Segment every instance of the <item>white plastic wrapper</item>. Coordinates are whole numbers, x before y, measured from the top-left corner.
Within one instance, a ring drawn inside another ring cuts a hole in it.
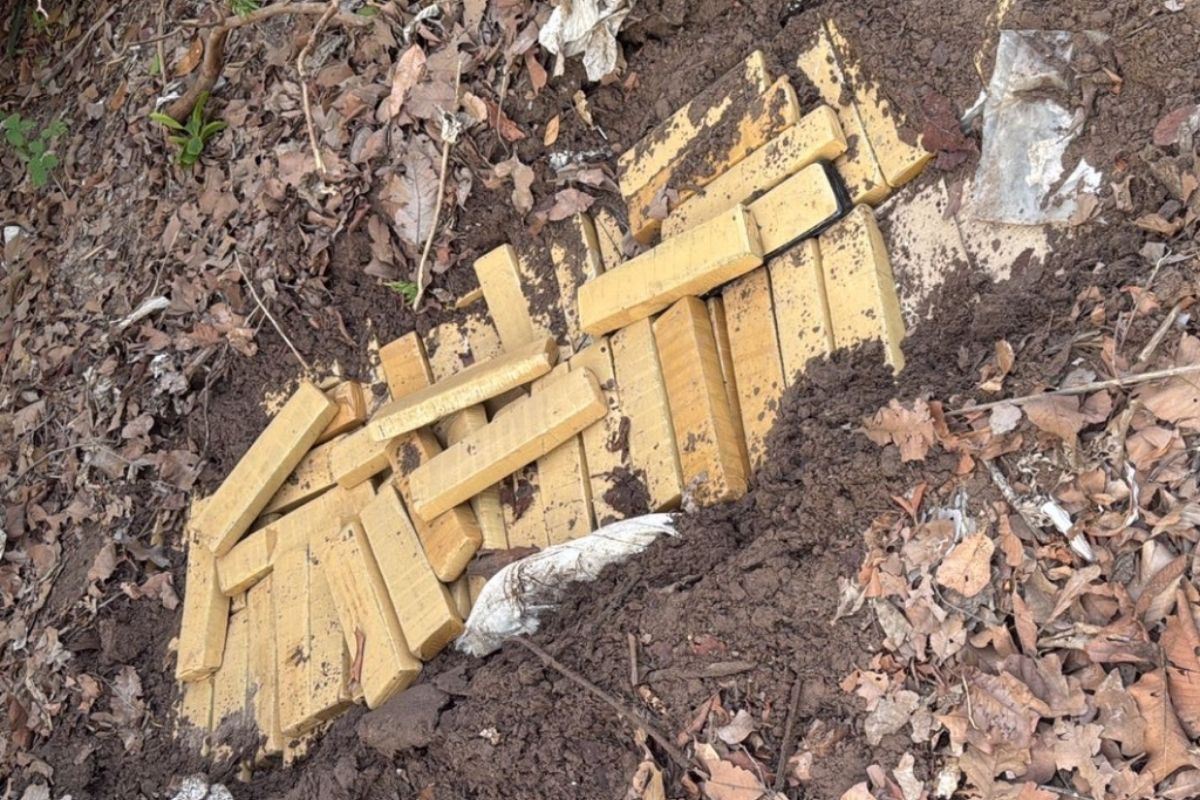
[[[1064,224],[1071,221],[1079,209],[1078,195],[1097,192],[1102,175],[1082,158],[1067,175],[1063,161],[1069,145],[1081,132],[1084,122],[1082,110],[1069,109],[1056,99],[1071,96],[1074,78],[1072,33],[1064,31],[1024,31],[1004,30],[1000,32],[995,66],[983,106],[982,152],[976,174],[971,209],[972,216],[985,221],[1023,225]]]
[[[561,76],[564,71],[566,58],[582,55],[589,81],[599,81],[616,69],[620,51],[616,37],[632,7],[634,0],[572,0],[560,2],[540,31],[539,38],[541,45],[558,57],[554,67],[554,76]]]
[[[673,516],[668,514],[651,514],[610,524],[584,537],[548,548],[504,567],[486,583],[477,599],[456,646],[462,652],[481,657],[498,649],[506,638],[533,633],[538,629],[540,616],[557,605],[571,582],[594,580],[606,566],[622,562],[643,551],[662,535],[676,536]]]

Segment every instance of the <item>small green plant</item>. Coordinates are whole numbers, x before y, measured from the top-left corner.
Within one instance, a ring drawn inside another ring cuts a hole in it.
[[[159,112],[151,112],[150,118],[172,131],[177,131],[178,135],[169,135],[168,140],[180,148],[176,160],[181,166],[190,167],[197,162],[208,140],[228,127],[226,122],[219,120],[204,121],[204,107],[209,97],[208,93],[203,93],[198,99],[186,124],[182,124],[166,114]]]
[[[231,7],[235,14],[242,16],[246,16],[260,9],[260,3],[256,0],[231,0]]]
[[[382,285],[405,298],[406,301],[411,304],[415,301],[418,289],[417,284],[409,281],[398,280],[391,282],[386,282]]]
[[[68,131],[68,125],[61,119],[53,121],[34,136],[34,131],[37,126],[35,120],[23,118],[19,113],[12,113],[4,119],[5,138],[14,149],[17,155],[26,164],[31,183],[39,189],[47,184],[50,172],[59,164],[59,157],[49,148],[52,141]]]

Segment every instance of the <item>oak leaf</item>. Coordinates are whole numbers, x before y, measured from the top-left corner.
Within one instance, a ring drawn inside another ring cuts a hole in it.
[[[911,410],[906,408],[894,398],[890,403],[864,422],[864,433],[876,444],[882,446],[894,443],[899,449],[902,462],[923,461],[935,439],[934,427],[928,404],[922,398],[915,401]]]
[[[973,597],[978,594],[988,585],[991,575],[991,560],[995,547],[993,542],[986,534],[977,533],[966,538],[952,549],[937,569],[936,578],[938,583],[957,592],[965,597]]]

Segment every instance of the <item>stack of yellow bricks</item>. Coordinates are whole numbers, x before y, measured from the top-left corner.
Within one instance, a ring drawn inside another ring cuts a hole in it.
[[[253,726],[261,736],[260,756],[293,756],[306,735],[357,701],[374,709],[412,683],[428,661],[458,635],[482,582],[465,571],[477,551],[559,544],[634,511],[660,511],[737,499],[765,458],[765,439],[783,393],[813,358],[865,341],[881,340],[892,366],[902,367],[903,324],[887,254],[871,208],[921,170],[929,154],[899,138],[898,117],[863,75],[833,23],[828,23],[798,61],[825,104],[802,110],[787,78],[770,76],[762,53],[755,53],[620,158],[618,177],[630,211],[627,230],[611,214],[581,215],[549,232],[554,282],[508,245],[475,263],[487,312],[436,328],[423,340],[412,333],[380,349],[390,400],[371,414],[361,386],[346,382],[327,392],[303,383],[212,496],[195,504],[188,526],[187,581],[176,674],[183,686],[181,713],[219,754],[223,731]],[[703,133],[718,126],[738,131],[713,152]],[[651,248],[627,261],[621,254],[626,232]],[[561,299],[562,315],[547,314],[536,302],[550,289]],[[832,170],[844,181],[845,195],[830,181]]]

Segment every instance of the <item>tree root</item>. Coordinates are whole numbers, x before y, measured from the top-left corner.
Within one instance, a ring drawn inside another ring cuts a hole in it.
[[[183,94],[164,109],[164,113],[183,124],[202,94],[211,91],[223,73],[225,48],[230,32],[282,15],[305,15],[321,17],[331,7],[326,2],[300,2],[267,6],[244,16],[235,15],[228,17],[209,32],[200,73]],[[329,19],[330,23],[352,28],[367,27],[373,23],[373,18],[349,14],[338,14]]]

